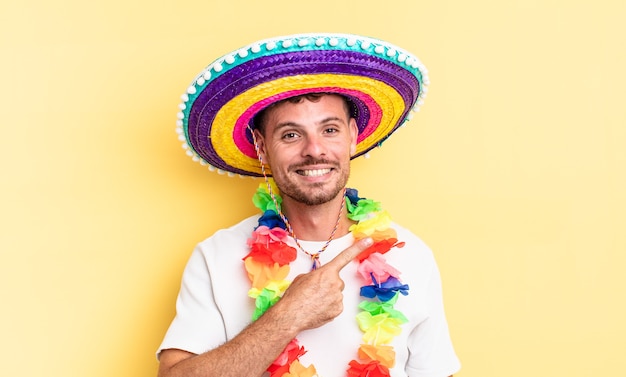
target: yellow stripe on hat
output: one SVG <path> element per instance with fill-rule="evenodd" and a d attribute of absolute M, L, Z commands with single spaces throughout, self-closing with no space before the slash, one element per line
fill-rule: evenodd
<path fill-rule="evenodd" d="M 332 74 L 315 74 L 313 75 L 302 75 L 286 77 L 263 83 L 234 97 L 219 110 L 214 119 L 211 129 L 210 140 L 218 156 L 227 164 L 240 169 L 260 174 L 261 171 L 258 160 L 243 154 L 234 143 L 233 133 L 236 122 L 248 108 L 259 102 L 268 98 L 285 92 L 326 87 L 333 87 L 360 92 L 371 97 L 380 107 L 382 114 L 380 125 L 366 138 L 357 144 L 357 154 L 370 148 L 390 133 L 398 122 L 400 117 L 406 110 L 404 101 L 398 92 L 392 87 L 380 81 L 361 76 Z"/>

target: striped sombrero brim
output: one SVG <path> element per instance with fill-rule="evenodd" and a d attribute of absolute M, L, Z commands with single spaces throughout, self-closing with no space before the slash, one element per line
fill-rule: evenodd
<path fill-rule="evenodd" d="M 269 39 L 252 44 L 222 57 L 211 64 L 195 79 L 182 97 L 178 118 L 178 131 L 188 154 L 198 161 L 220 172 L 251 176 L 262 176 L 249 127 L 253 118 L 259 111 L 273 103 L 286 98 L 308 93 L 327 92 L 340 94 L 349 98 L 354 105 L 356 121 L 359 131 L 356 157 L 379 145 L 407 120 L 411 110 L 417 110 L 428 84 L 425 68 L 417 58 L 383 41 L 354 35 L 324 34 L 306 34 Z"/>

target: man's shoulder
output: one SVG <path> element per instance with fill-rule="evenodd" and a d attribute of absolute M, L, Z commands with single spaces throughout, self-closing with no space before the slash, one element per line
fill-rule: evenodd
<path fill-rule="evenodd" d="M 237 260 L 240 264 L 240 259 L 248 252 L 247 241 L 251 236 L 254 229 L 258 224 L 258 215 L 249 217 L 227 228 L 220 229 L 210 236 L 197 244 L 192 255 L 192 259 L 196 258 L 197 261 L 205 260 L 201 263 L 229 263 L 225 261 Z"/>
<path fill-rule="evenodd" d="M 425 248 L 429 249 L 426 243 L 417 235 L 412 231 L 405 227 L 397 223 L 392 222 L 391 226 L 396 232 L 398 237 L 397 237 L 400 242 L 410 242 Z"/>
<path fill-rule="evenodd" d="M 247 236 L 249 236 L 251 231 L 258 225 L 258 220 L 260 215 L 256 214 L 242 220 L 239 222 L 227 228 L 224 228 L 217 231 L 216 234 L 221 233 L 243 232 L 247 232 Z"/>
<path fill-rule="evenodd" d="M 422 258 L 433 260 L 434 256 L 430 247 L 417 235 L 414 232 L 403 226 L 394 222 L 391 226 L 396 231 L 398 242 L 403 244 L 403 248 L 408 252 L 403 253 L 405 257 Z"/>
<path fill-rule="evenodd" d="M 245 243 L 247 239 L 251 236 L 252 232 L 258 224 L 259 215 L 253 215 L 229 227 L 220 229 L 200 243 L 200 245 L 209 244 L 216 242 L 235 241 L 241 241 Z"/>

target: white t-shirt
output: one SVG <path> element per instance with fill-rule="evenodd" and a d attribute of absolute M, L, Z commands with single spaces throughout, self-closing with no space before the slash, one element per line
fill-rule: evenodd
<path fill-rule="evenodd" d="M 217 347 L 233 338 L 250 323 L 255 301 L 247 295 L 250 285 L 242 260 L 249 252 L 246 241 L 258 223 L 258 216 L 253 216 L 230 228 L 221 230 L 196 246 L 185 269 L 176 306 L 177 312 L 158 351 L 173 348 L 200 354 Z M 448 376 L 458 371 L 460 363 L 453 349 L 444 312 L 439 271 L 431 251 L 422 241 L 406 229 L 394 224 L 399 241 L 407 243 L 403 248 L 395 248 L 384 255 L 388 263 L 401 271 L 400 280 L 409 286 L 409 296 L 400 296 L 394 308 L 401 311 L 410 321 L 402 325 L 402 332 L 391 343 L 396 353 L 396 366 L 389 371 L 393 377 L 439 377 Z M 345 375 L 350 360 L 357 359 L 357 353 L 363 334 L 357 324 L 358 304 L 365 299 L 358 294 L 363 281 L 357 276 L 357 262 L 352 262 L 341 271 L 341 278 L 345 281 L 343 313 L 324 326 L 302 332 L 297 338 L 308 352 L 300 358 L 303 365 L 314 364 L 319 377 L 336 377 Z M 324 265 L 355 241 L 350 233 L 332 241 L 319 258 Z M 298 258 L 290 264 L 290 282 L 296 275 L 310 271 L 311 262 L 308 256 L 298 250 Z M 299 241 L 303 248 L 311 252 L 317 252 L 325 242 Z"/>

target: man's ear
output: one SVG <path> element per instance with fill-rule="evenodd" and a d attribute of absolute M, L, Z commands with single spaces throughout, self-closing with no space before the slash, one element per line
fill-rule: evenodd
<path fill-rule="evenodd" d="M 355 118 L 350 118 L 349 125 L 350 132 L 351 138 L 350 155 L 353 156 L 356 154 L 356 149 L 358 134 L 358 129 Z"/>
<path fill-rule="evenodd" d="M 255 128 L 252 132 L 254 133 L 254 139 L 257 145 L 257 150 L 261 158 L 264 163 L 267 163 L 267 159 L 266 146 L 265 142 L 264 137 L 260 131 L 256 129 Z"/>

